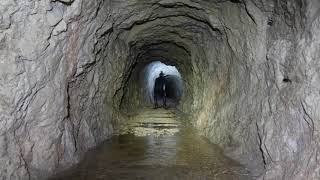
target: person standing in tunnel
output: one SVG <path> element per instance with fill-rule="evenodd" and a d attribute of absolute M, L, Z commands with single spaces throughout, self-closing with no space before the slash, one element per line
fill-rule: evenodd
<path fill-rule="evenodd" d="M 160 98 L 162 98 L 163 106 L 164 107 L 166 107 L 166 80 L 163 72 L 161 71 L 158 78 L 156 78 L 154 88 L 154 97 L 155 107 L 153 108 L 157 108 L 159 107 L 158 100 Z"/>

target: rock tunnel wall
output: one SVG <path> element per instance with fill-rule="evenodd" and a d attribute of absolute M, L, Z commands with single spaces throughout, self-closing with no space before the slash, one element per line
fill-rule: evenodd
<path fill-rule="evenodd" d="M 193 123 L 209 140 L 220 145 L 226 149 L 229 155 L 249 167 L 257 178 L 274 179 L 319 179 L 320 175 L 319 156 L 319 137 L 320 67 L 319 63 L 320 49 L 320 4 L 317 0 L 305 1 L 301 0 L 289 1 L 282 0 L 266 1 L 257 0 L 233 1 L 177 1 L 114 1 L 92 0 L 34 1 L 21 0 L 15 1 L 5 0 L 0 3 L 0 179 L 41 179 L 77 162 L 85 151 L 106 139 L 117 130 L 117 125 L 126 119 L 120 109 L 130 77 L 137 63 L 150 61 L 150 57 L 161 57 L 172 60 L 180 71 L 185 82 L 185 89 L 179 109 L 190 114 Z"/>

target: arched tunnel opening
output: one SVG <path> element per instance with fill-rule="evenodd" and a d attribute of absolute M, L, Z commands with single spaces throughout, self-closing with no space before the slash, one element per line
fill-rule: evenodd
<path fill-rule="evenodd" d="M 159 76 L 161 71 L 164 73 L 167 87 L 165 91 L 168 97 L 168 108 L 175 108 L 182 110 L 190 106 L 193 98 L 192 87 L 189 81 L 191 78 L 193 70 L 190 67 L 190 55 L 187 49 L 185 49 L 184 45 L 171 40 L 166 40 L 176 35 L 169 35 L 165 30 L 164 32 L 154 29 L 150 29 L 146 31 L 151 31 L 159 33 L 159 35 L 154 34 L 150 37 L 142 31 L 140 33 L 148 37 L 140 37 L 138 36 L 133 38 L 143 38 L 142 42 L 139 42 L 140 40 L 131 46 L 129 50 L 134 62 L 132 66 L 128 66 L 125 72 L 127 76 L 123 84 L 122 94 L 119 94 L 120 98 L 119 110 L 123 113 L 128 114 L 134 113 L 139 109 L 146 107 L 151 107 L 155 105 L 155 81 Z M 145 39 L 149 39 L 151 42 L 146 41 Z M 159 37 L 155 38 L 154 39 L 154 35 Z M 163 105 L 163 101 L 159 103 Z"/>
<path fill-rule="evenodd" d="M 167 99 L 167 107 L 177 107 L 181 99 L 183 92 L 183 79 L 177 68 L 175 66 L 167 65 L 159 61 L 153 61 L 145 66 L 140 73 L 139 79 L 140 89 L 144 96 L 143 98 L 146 102 L 146 104 L 150 104 L 154 105 L 157 99 L 159 101 L 165 98 Z M 163 72 L 163 87 L 156 87 L 156 79 L 160 77 Z"/>
<path fill-rule="evenodd" d="M 106 179 L 140 179 L 269 179 L 319 179 L 319 111 L 319 60 L 320 5 L 317 0 L 272 0 L 238 0 L 141 0 L 137 1 L 119 0 L 54 0 L 33 1 L 23 0 L 19 3 L 9 0 L 3 0 L 0 5 L 0 179 L 72 179 L 84 175 L 90 180 L 99 177 Z M 164 72 L 165 86 L 159 92 L 155 86 L 159 73 Z M 161 108 L 154 108 L 159 95 Z"/>

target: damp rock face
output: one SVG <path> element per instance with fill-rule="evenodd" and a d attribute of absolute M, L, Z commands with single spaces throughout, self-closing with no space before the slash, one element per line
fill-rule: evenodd
<path fill-rule="evenodd" d="M 258 179 L 320 179 L 320 160 L 318 155 L 320 148 L 319 120 L 320 94 L 320 4 L 318 0 L 271 1 L 263 0 L 226 1 L 216 0 L 211 1 L 199 0 L 141 0 L 137 1 L 69 0 L 53 1 L 1 0 L 0 8 L 0 179 L 43 179 L 79 161 L 84 152 L 110 137 L 112 133 L 117 131 L 119 123 L 126 120 L 126 112 L 135 111 L 132 99 L 140 100 L 142 95 L 132 82 L 136 80 L 136 72 L 155 57 L 160 57 L 178 68 L 185 82 L 185 87 L 179 109 L 191 116 L 192 122 L 208 139 L 224 148 L 228 155 L 246 165 Z"/>

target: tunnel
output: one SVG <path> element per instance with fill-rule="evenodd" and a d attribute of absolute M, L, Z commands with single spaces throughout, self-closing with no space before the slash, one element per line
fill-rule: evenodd
<path fill-rule="evenodd" d="M 164 83 L 165 87 L 163 88 L 165 96 L 167 99 L 168 103 L 168 107 L 174 107 L 178 106 L 182 96 L 183 92 L 183 79 L 177 68 L 175 66 L 167 65 L 155 59 L 155 61 L 153 61 L 145 66 L 143 70 L 140 73 L 140 77 L 139 81 L 141 90 L 144 95 L 143 99 L 145 99 L 144 105 L 145 104 L 155 104 L 155 98 L 158 94 L 155 94 L 156 88 L 155 86 L 156 80 L 159 76 L 160 78 L 160 74 L 163 73 L 164 79 Z M 164 98 L 164 97 L 159 97 L 160 99 Z"/>
<path fill-rule="evenodd" d="M 151 58 L 149 61 L 139 62 L 135 65 L 126 85 L 122 103 L 120 106 L 121 111 L 130 114 L 135 113 L 135 109 L 138 109 L 146 107 L 155 107 L 155 97 L 157 97 L 159 106 L 164 107 L 163 102 L 163 98 L 155 94 L 155 83 L 161 72 L 164 74 L 166 88 L 165 89 L 165 95 L 168 103 L 168 107 L 178 107 L 183 94 L 184 89 L 184 85 L 183 78 L 180 73 L 178 69 L 171 63 L 167 60 L 163 60 L 164 64 L 157 58 Z"/>
<path fill-rule="evenodd" d="M 117 163 L 127 167 L 122 158 L 140 158 L 139 153 L 148 154 L 158 152 L 165 146 L 164 154 L 158 156 L 161 168 L 153 168 L 147 170 L 128 168 L 128 173 L 171 179 L 176 175 L 182 179 L 199 177 L 196 164 L 201 164 L 207 160 L 209 164 L 200 167 L 201 171 L 206 173 L 203 179 L 215 179 L 214 174 L 223 179 L 274 179 L 295 180 L 320 178 L 319 141 L 320 59 L 320 2 L 316 0 L 127 0 L 47 0 L 37 1 L 21 0 L 17 1 L 1 0 L 0 6 L 0 180 L 33 179 L 40 180 L 68 174 L 68 169 L 75 167 L 89 173 L 83 162 L 92 162 L 96 167 L 101 157 L 112 173 L 101 177 L 105 179 L 121 179 L 121 172 L 115 167 Z M 165 74 L 168 107 L 153 108 L 155 103 L 154 94 L 155 82 L 161 71 Z M 128 127 L 148 129 L 131 139 L 120 134 Z M 162 162 L 171 162 L 180 163 L 174 171 L 168 167 L 164 168 Z M 213 159 L 230 165 L 217 167 Z M 150 125 L 140 119 L 154 120 Z M 100 154 L 102 148 L 104 153 L 113 152 L 115 156 L 108 154 Z M 187 150 L 193 151 L 195 156 L 189 156 Z"/>

